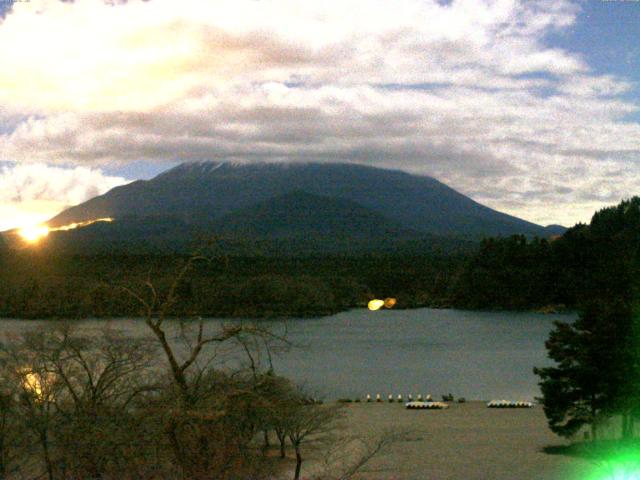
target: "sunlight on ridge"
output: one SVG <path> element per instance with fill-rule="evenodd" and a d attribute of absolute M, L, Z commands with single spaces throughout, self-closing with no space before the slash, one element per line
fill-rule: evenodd
<path fill-rule="evenodd" d="M 98 219 L 81 222 L 77 222 L 59 227 L 51 228 L 45 225 L 33 225 L 22 228 L 17 231 L 18 235 L 27 243 L 32 244 L 36 244 L 48 236 L 50 232 L 57 231 L 66 231 L 88 226 L 100 222 L 114 222 L 113 218 L 106 217 Z"/>

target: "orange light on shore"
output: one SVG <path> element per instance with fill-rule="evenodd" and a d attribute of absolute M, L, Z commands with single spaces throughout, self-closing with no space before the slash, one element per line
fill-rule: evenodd
<path fill-rule="evenodd" d="M 48 236 L 50 232 L 61 231 L 67 231 L 91 225 L 100 222 L 114 222 L 113 218 L 106 217 L 98 219 L 81 222 L 77 222 L 58 227 L 49 227 L 45 225 L 35 225 L 22 228 L 17 231 L 17 233 L 26 243 L 35 244 L 39 242 L 44 238 Z"/>
<path fill-rule="evenodd" d="M 396 305 L 397 301 L 395 298 L 388 297 L 383 300 L 379 299 L 374 299 L 368 302 L 368 309 L 372 311 L 377 311 L 384 307 L 384 308 L 389 309 L 393 308 Z"/>

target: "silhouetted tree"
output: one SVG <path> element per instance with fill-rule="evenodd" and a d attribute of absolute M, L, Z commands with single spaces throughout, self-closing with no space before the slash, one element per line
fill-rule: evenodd
<path fill-rule="evenodd" d="M 637 320 L 630 306 L 621 300 L 605 302 L 601 300 L 590 302 L 574 323 L 557 322 L 546 344 L 549 357 L 556 362 L 556 366 L 533 369 L 541 379 L 542 402 L 551 430 L 562 436 L 571 437 L 585 425 L 590 425 L 593 439 L 598 437 L 597 426 L 599 421 L 614 415 L 621 415 L 623 419 L 623 436 L 631 436 L 633 420 L 640 406 L 640 351 L 638 347 L 638 335 Z"/>
<path fill-rule="evenodd" d="M 574 298 L 581 308 L 580 318 L 571 324 L 557 323 L 546 344 L 550 358 L 556 362 L 557 366 L 534 370 L 540 376 L 544 408 L 552 431 L 569 437 L 586 424 L 591 424 L 593 439 L 597 437 L 597 423 L 599 418 L 620 414 L 623 421 L 622 435 L 629 438 L 633 433 L 633 423 L 640 407 L 640 320 L 637 309 L 639 304 L 640 198 L 635 197 L 616 206 L 603 209 L 595 213 L 589 226 L 579 225 L 568 231 L 554 246 L 554 261 L 566 267 L 560 275 L 566 287 L 565 296 Z"/>

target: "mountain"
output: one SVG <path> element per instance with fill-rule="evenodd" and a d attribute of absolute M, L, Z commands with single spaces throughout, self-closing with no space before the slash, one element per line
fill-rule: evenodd
<path fill-rule="evenodd" d="M 228 254 L 244 256 L 267 256 L 368 255 L 372 253 L 415 255 L 461 252 L 469 252 L 475 249 L 477 243 L 456 238 L 437 236 L 410 230 L 376 212 L 348 200 L 293 191 L 235 211 L 215 220 L 189 222 L 175 216 L 124 216 L 111 223 L 97 223 L 78 229 L 51 232 L 39 249 L 57 253 L 101 254 L 106 253 L 150 254 L 189 253 L 215 233 L 215 246 Z"/>
<path fill-rule="evenodd" d="M 232 250 L 239 253 L 257 252 L 263 255 L 277 255 L 285 252 L 292 255 L 341 254 L 361 255 L 371 253 L 401 253 L 406 255 L 458 251 L 472 251 L 476 243 L 459 239 L 431 235 L 405 228 L 399 222 L 387 218 L 379 213 L 346 199 L 316 195 L 300 191 L 293 191 L 230 213 L 214 223 L 212 227 L 227 251 Z"/>
<path fill-rule="evenodd" d="M 55 253 L 83 254 L 120 253 L 143 254 L 188 253 L 195 248 L 194 242 L 200 237 L 204 237 L 201 231 L 193 225 L 185 222 L 179 218 L 168 216 L 150 216 L 145 217 L 125 216 L 111 223 L 96 223 L 86 227 L 63 231 L 51 231 L 39 249 L 45 248 Z"/>
<path fill-rule="evenodd" d="M 412 175 L 404 172 L 350 164 L 326 164 L 314 163 L 294 164 L 274 163 L 240 164 L 200 162 L 182 164 L 147 181 L 138 181 L 119 187 L 63 212 L 47 223 L 52 227 L 104 217 L 125 218 L 169 217 L 195 227 L 207 227 L 215 224 L 232 225 L 249 225 L 255 220 L 253 228 L 272 236 L 271 226 L 277 230 L 281 213 L 297 199 L 309 207 L 306 222 L 313 216 L 310 212 L 325 209 L 318 216 L 327 218 L 337 213 L 332 226 L 342 225 L 349 217 L 345 210 L 353 211 L 358 221 L 377 219 L 384 228 L 396 228 L 423 234 L 473 239 L 489 236 L 519 234 L 549 236 L 544 227 L 491 209 L 476 202 L 431 177 Z M 292 233 L 298 224 L 294 221 L 288 228 Z M 348 233 L 357 233 L 358 228 L 352 225 Z M 329 200 L 318 201 L 318 196 Z"/>
<path fill-rule="evenodd" d="M 547 233 L 546 237 L 554 237 L 563 235 L 567 230 L 567 228 L 561 225 L 553 224 L 545 227 L 545 232 Z"/>
<path fill-rule="evenodd" d="M 359 238 L 370 238 L 382 235 L 405 235 L 416 236 L 416 233 L 403 228 L 400 224 L 374 211 L 349 200 L 310 194 L 303 191 L 294 191 L 283 195 L 280 195 L 228 214 L 216 223 L 218 231 L 231 235 L 254 236 L 270 238 L 307 237 L 321 237 L 325 236 Z"/>

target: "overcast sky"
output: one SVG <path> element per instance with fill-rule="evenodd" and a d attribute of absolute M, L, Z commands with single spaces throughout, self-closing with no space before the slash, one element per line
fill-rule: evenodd
<path fill-rule="evenodd" d="M 542 224 L 587 222 L 595 210 L 640 193 L 640 1 L 506 0 L 180 0 L 118 1 L 0 0 L 0 230 L 49 218 L 67 205 L 76 204 L 127 181 L 151 176 L 182 161 L 344 161 L 399 169 L 435 177 L 485 205 Z"/>

